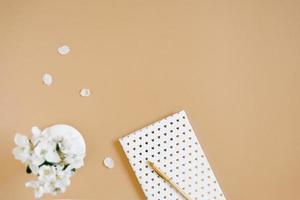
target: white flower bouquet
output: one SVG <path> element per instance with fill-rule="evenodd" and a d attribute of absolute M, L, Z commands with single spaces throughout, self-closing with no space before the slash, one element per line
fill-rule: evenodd
<path fill-rule="evenodd" d="M 78 169 L 84 165 L 84 160 L 86 149 L 84 140 L 80 133 L 74 128 L 68 125 L 59 124 L 47 128 L 42 131 L 37 127 L 32 127 L 32 138 L 30 139 L 23 135 L 19 134 L 15 134 L 15 142 L 17 146 L 13 150 L 13 154 L 15 159 L 19 160 L 27 166 L 26 171 L 27 173 L 31 173 L 37 176 L 37 179 L 30 181 L 25 184 L 26 187 L 30 187 L 34 189 L 34 193 L 36 198 L 42 197 L 44 193 L 54 194 L 65 192 L 66 187 L 70 185 L 70 178 L 76 171 Z"/>

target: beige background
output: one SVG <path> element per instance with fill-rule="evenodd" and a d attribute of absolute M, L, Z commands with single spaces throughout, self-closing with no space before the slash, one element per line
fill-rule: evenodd
<path fill-rule="evenodd" d="M 145 198 L 117 141 L 118 138 L 159 119 L 182 109 L 186 110 L 195 129 L 223 190 L 228 200 L 299 200 L 300 174 L 300 78 L 300 1 L 282 1 L 250 0 L 246 1 L 160 0 L 101 0 L 64 0 L 32 1 L 0 0 L 0 191 L 0 199 L 33 199 L 33 191 L 24 187 L 24 183 L 33 177 L 24 173 L 24 166 L 12 158 L 13 138 L 16 131 L 29 135 L 33 124 L 43 128 L 56 123 L 66 123 L 76 127 L 84 134 L 88 149 L 86 164 L 72 179 L 72 184 L 65 193 L 56 198 L 85 199 L 120 199 L 137 200 Z M 107 154 L 114 158 L 116 166 L 112 171 L 102 167 L 102 160 Z M 40 78 L 46 71 L 54 76 L 54 84 L 50 87 L 43 86 Z M 61 57 L 55 50 L 62 44 L 70 44 L 71 54 Z M 94 94 L 87 98 L 79 97 L 79 89 L 88 86 Z"/>

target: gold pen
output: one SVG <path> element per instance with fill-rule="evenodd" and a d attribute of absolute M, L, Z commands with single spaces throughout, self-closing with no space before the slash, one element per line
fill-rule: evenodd
<path fill-rule="evenodd" d="M 153 162 L 149 161 L 148 162 L 149 166 L 163 179 L 167 182 L 173 187 L 187 200 L 191 200 L 191 198 L 176 184 L 172 181 L 170 177 L 169 177 L 164 173 L 157 167 L 156 166 Z"/>

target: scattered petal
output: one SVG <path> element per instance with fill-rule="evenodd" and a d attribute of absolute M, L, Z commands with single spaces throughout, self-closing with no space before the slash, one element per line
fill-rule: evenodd
<path fill-rule="evenodd" d="M 45 73 L 42 78 L 43 82 L 46 86 L 50 86 L 52 84 L 53 80 L 52 75 L 51 75 L 47 73 Z"/>
<path fill-rule="evenodd" d="M 70 51 L 70 47 L 66 45 L 64 45 L 58 48 L 58 53 L 61 55 L 67 55 Z"/>
<path fill-rule="evenodd" d="M 83 98 L 84 97 L 90 96 L 91 93 L 89 89 L 87 88 L 83 88 L 80 90 L 80 94 Z"/>
<path fill-rule="evenodd" d="M 112 158 L 108 157 L 107 156 L 104 160 L 104 164 L 107 168 L 112 169 L 114 166 L 114 162 Z"/>

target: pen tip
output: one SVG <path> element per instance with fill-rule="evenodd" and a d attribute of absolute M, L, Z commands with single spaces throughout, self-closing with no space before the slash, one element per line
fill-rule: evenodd
<path fill-rule="evenodd" d="M 148 163 L 151 167 L 154 163 L 148 160 Z"/>

